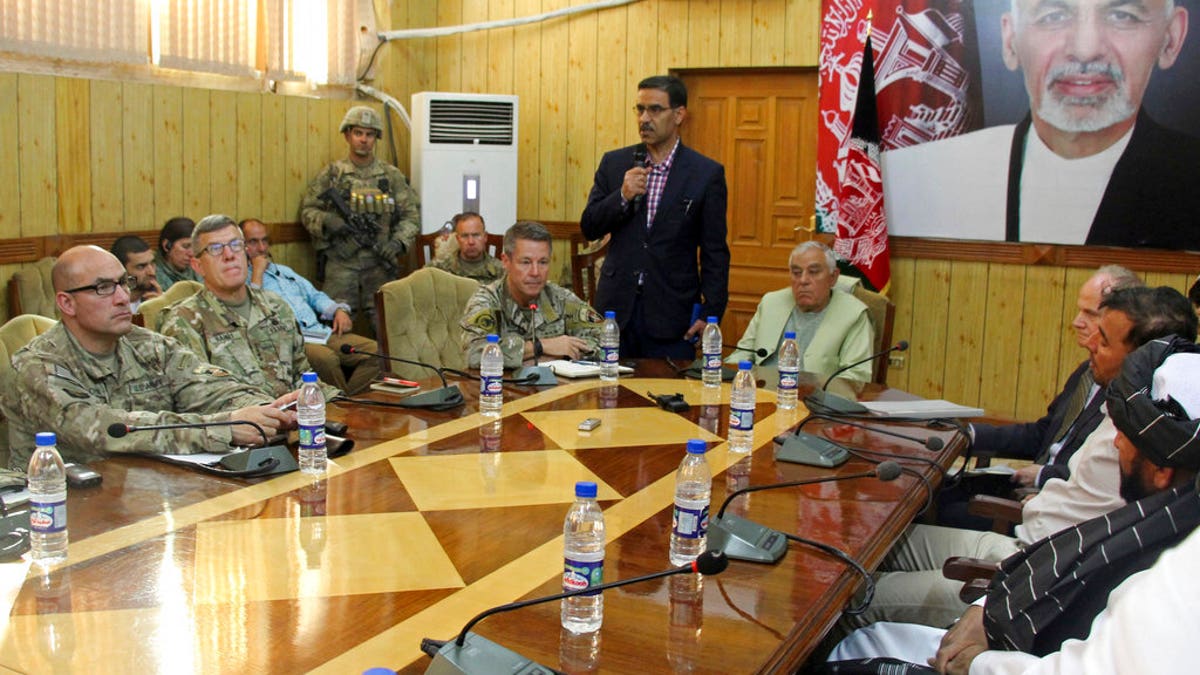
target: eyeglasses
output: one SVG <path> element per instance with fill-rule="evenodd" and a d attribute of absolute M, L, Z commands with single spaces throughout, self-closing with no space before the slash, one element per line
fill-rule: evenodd
<path fill-rule="evenodd" d="M 98 296 L 104 297 L 113 295 L 119 286 L 129 292 L 138 284 L 137 277 L 130 275 L 116 281 L 110 280 L 101 280 L 94 284 L 88 285 L 66 290 L 65 293 L 75 293 L 85 291 L 92 291 Z"/>
<path fill-rule="evenodd" d="M 670 107 L 664 107 L 656 104 L 647 106 L 641 105 L 634 105 L 633 110 L 639 117 L 648 112 L 652 117 L 656 117 L 668 110 L 673 110 L 678 108 L 674 106 Z"/>
<path fill-rule="evenodd" d="M 226 243 L 216 242 L 203 247 L 197 255 L 201 255 L 206 252 L 213 257 L 220 257 L 226 248 L 235 254 L 243 251 L 246 243 L 243 239 L 236 239 Z"/>

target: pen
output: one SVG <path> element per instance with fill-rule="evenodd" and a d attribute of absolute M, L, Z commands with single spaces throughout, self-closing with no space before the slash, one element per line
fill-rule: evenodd
<path fill-rule="evenodd" d="M 584 366 L 597 366 L 601 365 L 598 362 L 586 360 L 573 360 L 572 363 Z"/>

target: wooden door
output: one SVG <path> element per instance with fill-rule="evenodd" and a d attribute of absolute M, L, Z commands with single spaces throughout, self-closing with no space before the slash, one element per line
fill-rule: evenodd
<path fill-rule="evenodd" d="M 724 164 L 729 191 L 728 238 L 731 251 L 730 302 L 721 326 L 726 342 L 732 344 L 742 335 L 763 293 L 788 285 L 787 255 L 797 243 L 811 238 L 812 217 L 814 213 L 818 74 L 815 68 L 794 69 L 700 70 L 679 72 L 689 91 L 689 115 L 681 133 L 685 144 Z"/>

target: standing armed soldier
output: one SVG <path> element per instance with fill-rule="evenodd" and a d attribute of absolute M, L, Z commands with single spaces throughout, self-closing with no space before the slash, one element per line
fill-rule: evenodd
<path fill-rule="evenodd" d="M 397 258 L 411 247 L 419 230 L 419 200 L 402 173 L 396 168 L 378 160 L 374 154 L 375 145 L 383 130 L 379 113 L 370 107 L 356 106 L 347 111 L 340 128 L 350 148 L 349 158 L 332 162 L 308 185 L 301 207 L 301 218 L 312 239 L 319 258 L 324 260 L 324 291 L 333 298 L 348 305 L 355 311 L 366 311 L 374 327 L 374 294 L 382 284 L 398 275 Z"/>

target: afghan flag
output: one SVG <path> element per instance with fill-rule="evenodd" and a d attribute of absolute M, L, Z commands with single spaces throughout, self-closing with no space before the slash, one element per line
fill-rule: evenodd
<path fill-rule="evenodd" d="M 862 63 L 846 156 L 838 192 L 837 224 L 834 250 L 837 255 L 858 270 L 869 285 L 881 293 L 886 293 L 890 280 L 890 258 L 880 157 L 880 133 L 877 113 L 873 51 L 869 36 L 864 42 Z"/>

